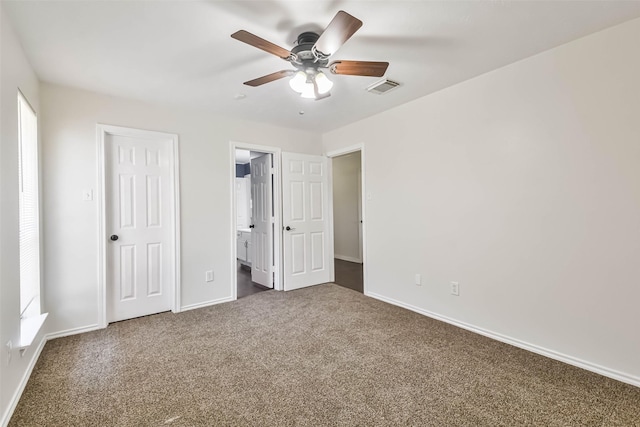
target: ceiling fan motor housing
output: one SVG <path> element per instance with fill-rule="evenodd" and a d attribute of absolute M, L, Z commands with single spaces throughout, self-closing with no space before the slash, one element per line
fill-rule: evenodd
<path fill-rule="evenodd" d="M 297 38 L 296 46 L 291 49 L 291 52 L 296 55 L 296 60 L 291 62 L 297 69 L 305 70 L 311 68 L 316 70 L 320 67 L 326 67 L 328 63 L 328 59 L 318 58 L 313 53 L 312 49 L 319 37 L 319 34 L 312 32 L 302 32 Z"/>

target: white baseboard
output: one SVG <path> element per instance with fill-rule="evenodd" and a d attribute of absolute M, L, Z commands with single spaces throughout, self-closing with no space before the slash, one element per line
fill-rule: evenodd
<path fill-rule="evenodd" d="M 448 323 L 461 328 L 514 346 L 529 351 L 605 376 L 640 388 L 640 377 L 628 374 L 561 353 L 488 330 L 435 313 L 385 296 L 370 292 L 366 292 L 365 295 L 393 305 L 395 305 L 438 320 Z"/>
<path fill-rule="evenodd" d="M 49 340 L 62 337 L 74 335 L 82 333 L 89 332 L 101 329 L 105 329 L 96 324 L 92 324 L 94 325 L 90 325 L 66 330 L 50 333 L 46 335 L 46 339 Z"/>
<path fill-rule="evenodd" d="M 192 304 L 184 306 L 182 306 L 180 311 L 182 312 L 195 309 L 202 308 L 222 303 L 229 302 L 235 300 L 231 297 L 223 297 L 225 298 L 221 298 L 200 303 Z"/>
<path fill-rule="evenodd" d="M 13 414 L 33 370 L 47 341 L 47 337 L 44 336 L 34 353 L 20 382 L 18 387 L 12 397 L 9 406 L 4 414 L 3 414 L 0 425 L 3 427 L 7 426 Z"/>
<path fill-rule="evenodd" d="M 358 258 L 351 257 L 337 254 L 334 254 L 334 258 L 339 259 L 345 261 L 361 264 L 363 263 L 362 259 Z"/>

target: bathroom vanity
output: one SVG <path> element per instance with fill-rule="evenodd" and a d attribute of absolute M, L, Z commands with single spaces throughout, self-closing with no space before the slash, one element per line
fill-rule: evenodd
<path fill-rule="evenodd" d="M 251 230 L 248 228 L 238 228 L 237 231 L 237 257 L 241 264 L 251 267 L 252 242 L 251 241 Z"/>

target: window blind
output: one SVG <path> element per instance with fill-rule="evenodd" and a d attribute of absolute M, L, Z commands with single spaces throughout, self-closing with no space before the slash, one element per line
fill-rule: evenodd
<path fill-rule="evenodd" d="M 40 247 L 39 224 L 38 187 L 38 154 L 37 131 L 37 119 L 36 114 L 24 97 L 19 92 L 18 96 L 19 146 L 19 235 L 20 257 L 20 310 L 21 316 L 25 316 L 26 311 L 38 310 L 36 314 L 40 314 L 39 300 L 40 292 Z"/>

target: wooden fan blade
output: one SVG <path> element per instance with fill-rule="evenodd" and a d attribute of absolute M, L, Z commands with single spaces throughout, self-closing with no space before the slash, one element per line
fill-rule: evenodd
<path fill-rule="evenodd" d="M 364 24 L 360 20 L 343 11 L 339 11 L 326 28 L 314 45 L 315 50 L 323 56 L 327 57 L 333 54 Z"/>
<path fill-rule="evenodd" d="M 276 72 L 249 81 L 243 83 L 249 86 L 255 87 L 283 78 L 293 75 L 296 72 L 293 70 L 283 70 Z"/>
<path fill-rule="evenodd" d="M 330 71 L 334 74 L 347 75 L 382 77 L 385 73 L 389 64 L 388 62 L 353 61 L 343 60 L 332 62 L 329 66 Z"/>
<path fill-rule="evenodd" d="M 230 36 L 235 39 L 260 49 L 274 55 L 286 60 L 293 55 L 290 51 L 274 44 L 255 35 L 244 30 L 240 30 Z"/>

